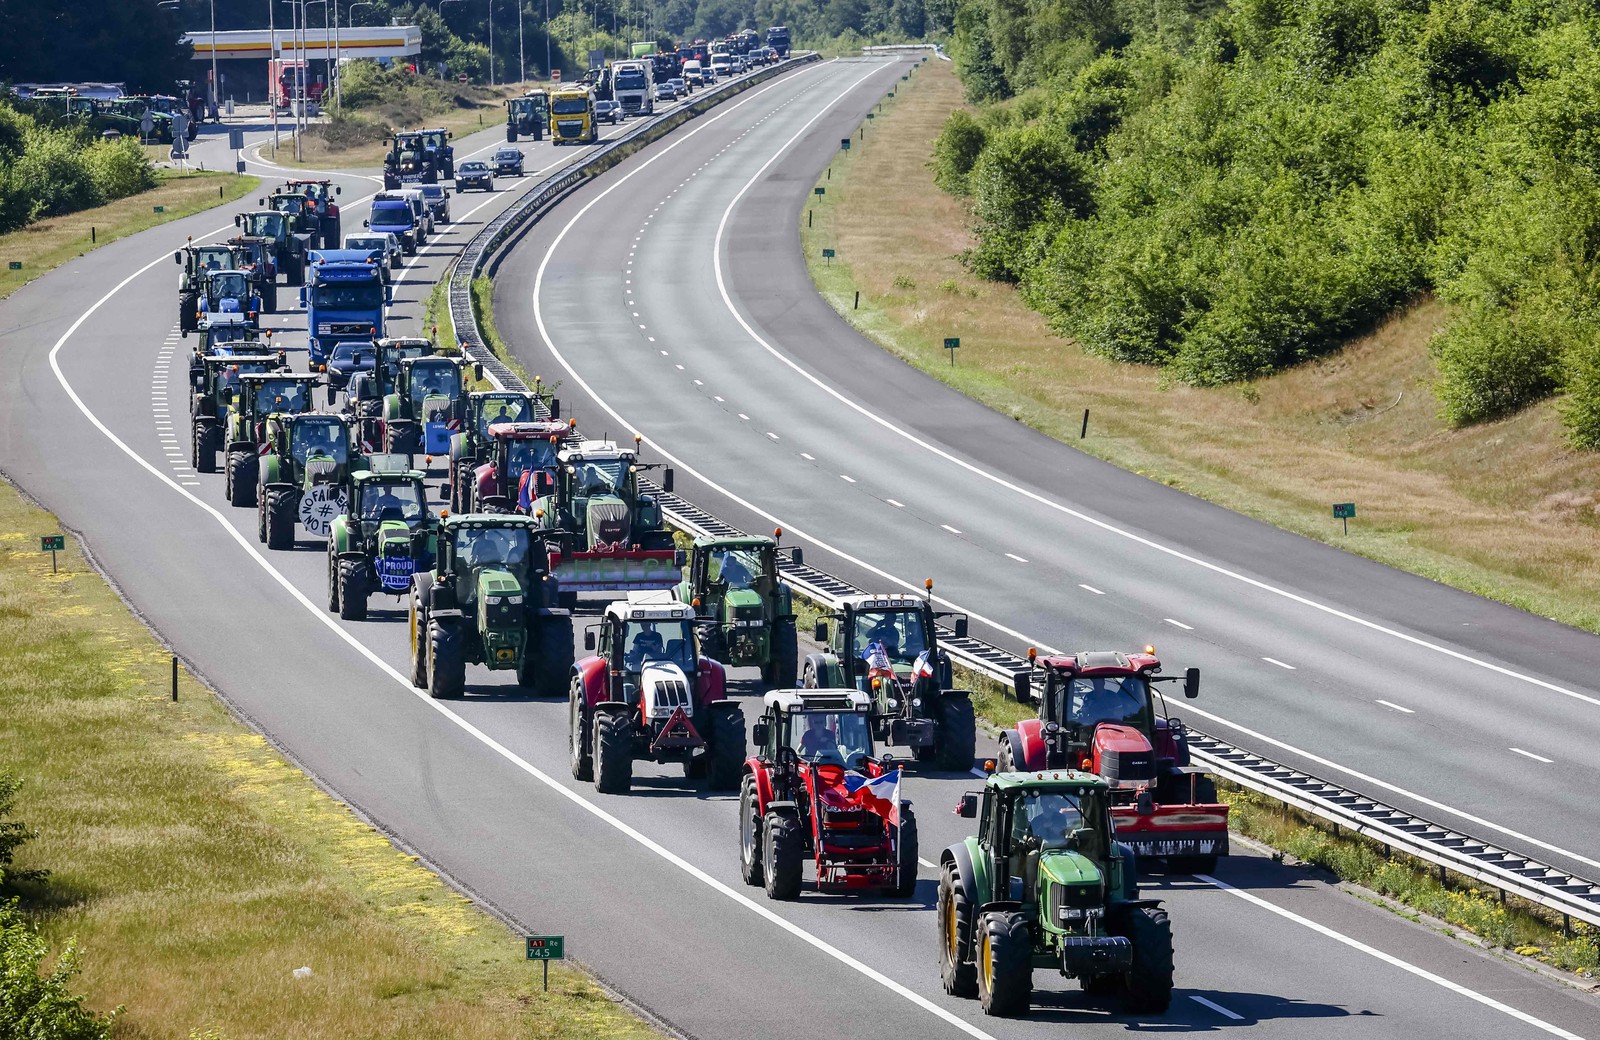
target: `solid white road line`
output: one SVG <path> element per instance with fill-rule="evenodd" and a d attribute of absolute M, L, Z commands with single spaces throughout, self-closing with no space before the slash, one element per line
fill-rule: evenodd
<path fill-rule="evenodd" d="M 1191 994 L 1190 999 L 1232 1021 L 1243 1021 L 1244 1017 L 1202 996 Z"/>
<path fill-rule="evenodd" d="M 1512 747 L 1508 749 L 1515 753 L 1533 760 L 1546 764 L 1553 764 L 1554 760 L 1516 747 Z"/>
<path fill-rule="evenodd" d="M 1387 700 L 1381 699 L 1377 699 L 1375 702 L 1405 714 L 1415 714 L 1415 711 Z"/>

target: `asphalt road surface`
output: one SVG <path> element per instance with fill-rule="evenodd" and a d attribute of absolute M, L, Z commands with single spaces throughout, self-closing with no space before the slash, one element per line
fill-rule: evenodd
<path fill-rule="evenodd" d="M 468 699 L 440 705 L 409 689 L 401 606 L 344 624 L 324 611 L 323 547 L 304 538 L 293 552 L 268 552 L 256 542 L 254 512 L 226 506 L 220 477 L 188 469 L 184 342 L 174 333 L 173 247 L 231 231 L 233 205 L 122 240 L 70 264 L 0 303 L 0 348 L 13 375 L 0 389 L 0 467 L 81 536 L 133 605 L 239 711 L 350 804 L 469 891 L 532 931 L 567 934 L 570 952 L 610 984 L 684 1034 L 699 1037 L 1031 1037 L 1232 1028 L 1267 1037 L 1349 1036 L 1400 1037 L 1580 1035 L 1600 1018 L 1592 996 L 1464 945 L 1253 854 L 1234 856 L 1210 879 L 1151 877 L 1175 920 L 1179 988 L 1170 1013 L 1143 1022 L 1038 971 L 1040 1010 L 1028 1021 L 987 1021 L 973 1002 L 948 999 L 938 985 L 930 869 L 910 902 L 817 896 L 777 905 L 738 881 L 734 796 L 705 794 L 673 771 L 642 766 L 632 795 L 600 796 L 567 773 L 566 704 L 528 699 L 496 675 L 473 669 Z M 1060 572 L 1091 582 L 1116 543 L 1074 530 L 1084 547 L 1063 560 L 1059 517 L 1051 551 L 1042 551 L 1003 489 L 972 490 L 958 465 L 933 470 L 787 368 L 720 317 L 713 241 L 733 300 L 754 309 L 747 321 L 806 365 L 849 363 L 848 396 L 893 417 L 905 401 L 939 405 L 934 432 L 987 421 L 838 331 L 809 323 L 812 297 L 792 258 L 794 213 L 826 145 L 895 79 L 896 64 L 834 63 L 790 74 L 703 115 L 569 199 L 528 236 L 499 273 L 503 312 L 533 371 L 572 381 L 561 396 L 590 433 L 623 426 L 580 390 L 580 378 L 653 440 L 713 480 L 737 478 L 750 506 L 731 505 L 679 468 L 681 488 L 757 530 L 756 510 L 805 516 L 799 527 L 884 571 L 916 580 L 936 562 L 942 593 L 964 600 L 988 571 L 984 616 L 1043 626 L 1069 595 Z M 1231 629 L 1284 625 L 1285 604 L 1260 615 L 1244 585 L 1189 616 L 1196 634 L 1161 649 L 1179 665 L 1198 659 L 1215 677 L 1202 704 L 1242 712 L 1251 685 L 1222 666 Z M 394 330 L 415 329 L 427 293 L 452 250 L 511 199 L 510 191 L 452 199 L 455 221 L 397 281 Z M 1126 645 L 1134 620 L 1109 607 L 1146 596 L 1200 597 L 1169 564 L 1127 562 L 1124 588 L 1105 576 L 1106 600 L 1071 622 L 1085 645 Z M 927 860 L 970 828 L 949 811 L 972 776 L 930 774 L 909 779 Z M 543 354 L 531 296 L 537 281 L 551 294 L 544 319 L 576 372 Z M 340 174 L 347 228 L 361 218 L 372 171 Z M 983 562 L 971 514 L 989 539 L 1033 560 L 1008 579 L 1001 555 Z M 576 157 L 580 150 L 525 144 L 530 172 Z M 458 160 L 501 141 L 494 129 L 457 142 Z M 758 715 L 754 673 L 735 673 L 750 722 Z M 1303 743 L 1334 710 L 1313 707 L 1294 734 Z M 305 323 L 297 311 L 278 320 L 292 346 Z M 1238 520 L 1190 503 L 1194 524 Z M 935 518 L 967 533 L 929 541 Z M 749 179 L 757 179 L 724 225 L 723 215 Z M 550 271 L 536 270 L 560 234 Z M 1333 682 L 1318 697 L 1348 699 Z M 1279 536 L 1252 527 L 1263 547 Z"/>

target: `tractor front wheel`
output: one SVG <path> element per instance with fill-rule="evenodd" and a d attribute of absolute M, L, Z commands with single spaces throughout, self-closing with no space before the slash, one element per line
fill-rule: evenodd
<path fill-rule="evenodd" d="M 454 625 L 448 625 L 438 619 L 430 619 L 428 627 L 428 689 L 433 699 L 453 699 L 461 697 L 464 691 L 465 661 L 460 634 Z"/>
<path fill-rule="evenodd" d="M 937 914 L 940 931 L 940 967 L 944 989 L 950 995 L 963 998 L 973 998 L 978 994 L 976 965 L 963 959 L 962 951 L 971 948 L 974 910 L 967 898 L 956 866 L 952 863 L 945 867 L 940 877 L 937 900 Z"/>
<path fill-rule="evenodd" d="M 978 944 L 977 959 L 979 997 L 985 1014 L 998 1017 L 1022 1016 L 1030 1012 L 1032 985 L 1031 941 L 1026 917 L 1018 912 L 989 911 L 978 920 Z"/>
<path fill-rule="evenodd" d="M 193 431 L 192 440 L 192 463 L 197 472 L 206 473 L 215 473 L 217 468 L 217 451 L 210 435 L 210 430 L 203 426 L 196 426 Z"/>
<path fill-rule="evenodd" d="M 716 711 L 711 718 L 709 738 L 709 745 L 706 750 L 708 789 L 715 791 L 731 791 L 738 788 L 747 749 L 745 719 L 741 708 L 736 707 L 731 710 Z"/>
<path fill-rule="evenodd" d="M 743 778 L 740 790 L 740 852 L 741 876 L 746 885 L 753 887 L 762 886 L 763 879 L 762 819 L 754 774 L 746 774 Z"/>
<path fill-rule="evenodd" d="M 797 684 L 799 659 L 797 627 L 793 618 L 776 622 L 772 632 L 767 665 L 763 668 L 763 680 L 771 689 L 793 689 Z"/>
<path fill-rule="evenodd" d="M 427 629 L 428 621 L 425 610 L 426 598 L 431 588 L 431 582 L 428 576 L 421 576 L 414 584 L 409 606 L 409 616 L 411 667 L 410 681 L 415 688 L 426 689 L 428 685 L 427 664 Z"/>
<path fill-rule="evenodd" d="M 369 594 L 366 579 L 366 562 L 363 558 L 348 557 L 337 560 L 337 591 L 339 616 L 345 620 L 361 621 L 367 618 Z"/>
<path fill-rule="evenodd" d="M 909 806 L 901 806 L 900 811 L 901 820 L 896 837 L 897 869 L 897 882 L 893 890 L 894 895 L 901 898 L 909 898 L 915 894 L 919 862 L 918 831 L 915 815 Z"/>
<path fill-rule="evenodd" d="M 237 507 L 248 507 L 256 505 L 257 458 L 252 452 L 236 451 L 228 453 L 226 479 L 229 504 Z"/>
<path fill-rule="evenodd" d="M 631 786 L 633 757 L 631 719 L 621 714 L 601 713 L 594 719 L 593 756 L 596 790 L 601 793 L 627 793 Z"/>
<path fill-rule="evenodd" d="M 936 736 L 937 758 L 939 767 L 944 770 L 966 772 L 972 768 L 976 746 L 976 726 L 973 708 L 967 696 L 947 694 L 940 698 L 938 730 Z"/>
<path fill-rule="evenodd" d="M 1169 1009 L 1173 989 L 1174 959 L 1170 924 L 1166 910 L 1154 907 L 1137 907 L 1131 909 L 1124 923 L 1124 932 L 1133 945 L 1132 967 L 1126 978 L 1123 993 L 1123 1005 L 1129 1012 L 1139 1014 L 1163 1013 Z"/>
<path fill-rule="evenodd" d="M 584 695 L 581 678 L 573 675 L 569 695 L 569 752 L 571 771 L 574 779 L 584 782 L 593 781 L 593 770 L 588 729 L 583 709 Z"/>
<path fill-rule="evenodd" d="M 267 492 L 264 510 L 265 524 L 265 541 L 269 549 L 278 550 L 292 549 L 294 545 L 294 530 L 296 522 L 296 505 L 294 493 L 287 490 L 275 489 Z"/>
<path fill-rule="evenodd" d="M 764 822 L 762 871 L 766 894 L 774 900 L 792 900 L 797 898 L 801 888 L 804 857 L 804 850 L 799 822 L 795 817 L 783 814 L 769 814 Z"/>
<path fill-rule="evenodd" d="M 1017 771 L 1014 755 L 1010 741 L 1002 738 L 996 760 L 996 772 L 1001 773 Z"/>
<path fill-rule="evenodd" d="M 340 610 L 338 562 L 330 540 L 326 560 L 327 595 L 326 600 L 327 610 L 336 613 Z"/>

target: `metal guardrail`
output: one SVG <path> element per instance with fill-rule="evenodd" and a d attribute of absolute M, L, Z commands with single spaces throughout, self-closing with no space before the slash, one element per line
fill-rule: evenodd
<path fill-rule="evenodd" d="M 1600 885 L 1459 831 L 1443 827 L 1329 781 L 1261 757 L 1191 727 L 1191 752 L 1196 760 L 1214 774 L 1416 858 L 1562 914 L 1566 927 L 1574 919 L 1600 927 Z M 471 307 L 470 284 L 494 249 L 540 211 L 621 157 L 616 153 L 660 137 L 694 115 L 774 75 L 816 58 L 807 54 L 710 92 L 698 102 L 641 126 L 609 143 L 583 162 L 553 175 L 492 221 L 464 247 L 451 276 L 450 307 L 458 334 L 498 387 L 527 390 L 526 384 L 484 345 Z M 1000 647 L 941 627 L 938 639 L 950 656 L 966 667 L 1014 689 L 1017 675 L 1029 671 L 1029 661 Z M 676 495 L 641 481 L 660 503 L 668 522 L 694 536 L 737 536 L 744 532 Z M 780 566 L 785 579 L 809 598 L 835 608 L 842 597 L 864 593 L 849 582 L 819 569 L 783 561 Z"/>

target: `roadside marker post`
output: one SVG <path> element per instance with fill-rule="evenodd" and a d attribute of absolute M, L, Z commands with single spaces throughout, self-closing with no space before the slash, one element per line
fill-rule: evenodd
<path fill-rule="evenodd" d="M 65 549 L 64 534 L 40 536 L 40 550 L 51 552 L 52 562 L 52 574 L 57 573 L 57 553 Z M 20 268 L 20 264 L 16 264 L 13 269 Z"/>
<path fill-rule="evenodd" d="M 840 140 L 840 149 L 843 151 L 848 152 L 851 147 L 851 139 L 848 137 Z"/>
<path fill-rule="evenodd" d="M 23 263 L 19 261 L 8 261 L 8 269 L 14 271 L 19 271 L 23 269 Z"/>
<path fill-rule="evenodd" d="M 956 337 L 946 337 L 943 343 L 944 348 L 950 352 L 950 366 L 954 367 L 955 352 L 960 346 L 960 339 Z"/>
<path fill-rule="evenodd" d="M 822 257 L 826 260 L 832 260 L 836 255 L 836 251 L 832 248 L 823 248 L 821 252 Z"/>
<path fill-rule="evenodd" d="M 537 960 L 542 962 L 544 991 L 548 993 L 548 965 L 551 960 L 564 960 L 564 936 L 527 936 L 525 939 L 527 960 Z"/>
<path fill-rule="evenodd" d="M 179 660 L 174 654 L 171 659 L 171 699 L 174 704 L 178 701 Z"/>
<path fill-rule="evenodd" d="M 1348 519 L 1356 517 L 1356 504 L 1352 503 L 1337 503 L 1332 506 L 1332 516 L 1343 521 L 1344 534 L 1348 535 Z"/>

